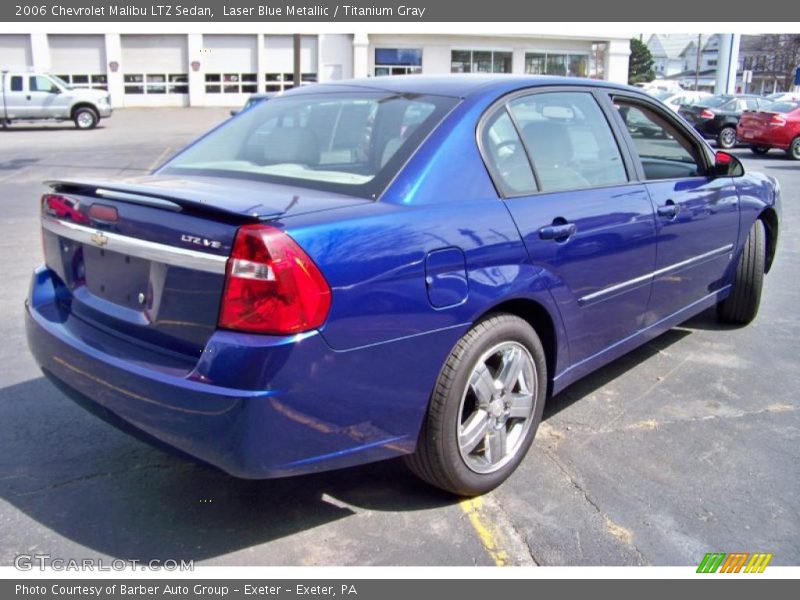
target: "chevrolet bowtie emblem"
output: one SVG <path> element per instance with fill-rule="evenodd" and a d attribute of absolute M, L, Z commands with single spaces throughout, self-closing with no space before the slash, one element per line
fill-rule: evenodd
<path fill-rule="evenodd" d="M 91 236 L 91 240 L 98 246 L 105 246 L 108 242 L 108 237 L 101 232 L 96 230 Z"/>

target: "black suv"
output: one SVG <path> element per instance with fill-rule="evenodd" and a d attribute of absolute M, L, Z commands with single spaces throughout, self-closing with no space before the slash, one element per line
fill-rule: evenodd
<path fill-rule="evenodd" d="M 752 111 L 763 110 L 773 103 L 766 98 L 760 96 L 739 94 L 740 95 L 716 95 L 705 99 L 694 105 L 682 106 L 678 113 L 694 126 L 696 130 L 706 138 L 716 140 L 719 147 L 726 149 L 733 148 L 737 142 L 736 133 L 736 127 L 743 111 Z"/>

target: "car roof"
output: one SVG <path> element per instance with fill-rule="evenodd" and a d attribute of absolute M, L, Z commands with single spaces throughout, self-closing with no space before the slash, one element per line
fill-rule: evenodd
<path fill-rule="evenodd" d="M 345 80 L 295 88 L 285 94 L 317 93 L 321 91 L 354 91 L 358 89 L 369 89 L 401 94 L 426 94 L 462 98 L 466 98 L 474 94 L 486 92 L 495 92 L 499 95 L 527 88 L 557 85 L 582 86 L 589 85 L 643 93 L 641 89 L 612 83 L 602 80 L 592 80 L 583 78 L 550 76 L 521 76 L 505 74 L 454 74 L 450 75 L 409 75 L 387 76 Z"/>

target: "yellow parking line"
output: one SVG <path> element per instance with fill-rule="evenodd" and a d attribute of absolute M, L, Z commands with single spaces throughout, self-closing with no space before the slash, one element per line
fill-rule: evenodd
<path fill-rule="evenodd" d="M 146 170 L 151 171 L 160 165 L 163 160 L 171 150 L 171 146 L 167 146 L 151 164 Z"/>
<path fill-rule="evenodd" d="M 499 533 L 492 524 L 491 520 L 487 520 L 483 510 L 483 500 L 480 498 L 464 499 L 458 504 L 467 516 L 473 528 L 476 532 L 482 544 L 489 555 L 497 566 L 507 566 L 511 564 L 508 552 L 501 546 Z"/>

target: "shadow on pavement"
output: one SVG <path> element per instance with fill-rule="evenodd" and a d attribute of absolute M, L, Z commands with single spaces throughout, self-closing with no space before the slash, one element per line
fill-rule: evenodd
<path fill-rule="evenodd" d="M 543 421 L 553 416 L 583 398 L 592 395 L 598 390 L 626 372 L 654 356 L 664 349 L 679 341 L 691 333 L 688 329 L 680 327 L 671 329 L 648 343 L 628 353 L 571 385 L 548 401 L 543 411 Z"/>
<path fill-rule="evenodd" d="M 31 519 L 71 541 L 99 553 L 125 559 L 207 559 L 278 539 L 353 515 L 350 505 L 376 511 L 408 511 L 436 508 L 457 502 L 455 498 L 419 482 L 397 459 L 336 472 L 277 480 L 250 481 L 233 478 L 215 469 L 177 458 L 134 440 L 79 409 L 42 377 L 0 390 L 0 422 L 5 432 L 0 464 L 0 496 Z M 4 539 L 4 546 L 17 552 L 29 551 L 30 535 L 20 530 L 17 539 Z"/>

